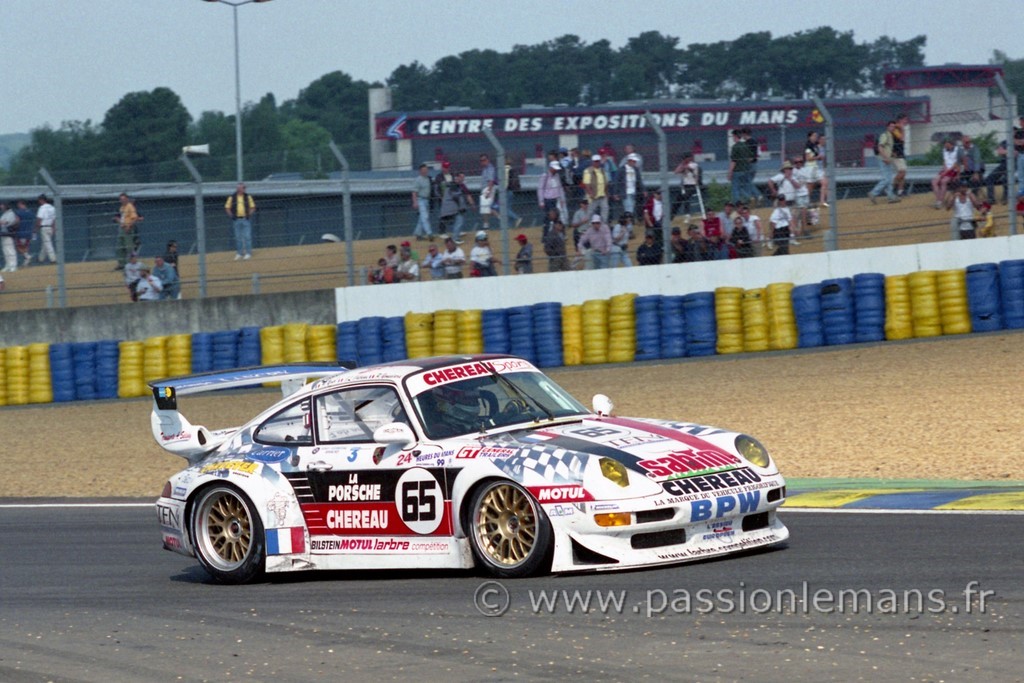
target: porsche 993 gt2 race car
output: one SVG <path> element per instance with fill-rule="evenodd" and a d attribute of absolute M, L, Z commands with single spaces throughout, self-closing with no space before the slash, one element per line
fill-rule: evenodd
<path fill-rule="evenodd" d="M 781 543 L 789 533 L 775 513 L 786 497 L 784 480 L 763 446 L 751 436 L 689 423 L 613 416 L 611 400 L 598 394 L 590 411 L 529 362 L 502 354 L 409 360 L 349 370 L 322 364 L 286 365 L 224 371 L 153 382 L 152 432 L 161 447 L 188 460 L 188 467 L 168 480 L 156 505 L 163 548 L 196 558 L 213 577 L 229 584 L 253 580 L 263 573 L 323 569 L 426 568 L 480 568 L 497 577 L 642 567 L 690 561 Z M 286 397 L 244 426 L 213 431 L 188 422 L 178 411 L 178 396 L 280 381 Z"/>

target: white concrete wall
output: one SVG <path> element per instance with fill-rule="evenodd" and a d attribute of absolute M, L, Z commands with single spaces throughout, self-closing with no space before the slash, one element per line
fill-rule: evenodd
<path fill-rule="evenodd" d="M 870 272 L 891 275 L 906 274 L 920 270 L 941 270 L 967 267 L 972 264 L 1024 258 L 1024 235 L 894 247 L 848 250 L 827 253 L 683 264 L 487 278 L 467 278 L 461 280 L 340 288 L 335 291 L 338 322 L 373 316 L 392 317 L 410 312 L 431 312 L 444 309 L 491 309 L 555 301 L 565 304 L 579 304 L 590 299 L 604 299 L 623 293 L 678 295 L 711 290 L 721 286 L 759 288 L 775 282 L 792 282 L 797 285 Z"/>

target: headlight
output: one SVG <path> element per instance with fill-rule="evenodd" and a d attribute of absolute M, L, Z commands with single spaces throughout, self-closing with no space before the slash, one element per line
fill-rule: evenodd
<path fill-rule="evenodd" d="M 767 468 L 771 461 L 767 451 L 763 445 L 752 437 L 745 435 L 738 435 L 735 441 L 735 446 L 740 455 L 758 467 Z"/>
<path fill-rule="evenodd" d="M 621 487 L 627 487 L 629 483 L 628 473 L 624 465 L 616 460 L 606 457 L 602 457 L 599 461 L 602 475 L 609 480 Z"/>

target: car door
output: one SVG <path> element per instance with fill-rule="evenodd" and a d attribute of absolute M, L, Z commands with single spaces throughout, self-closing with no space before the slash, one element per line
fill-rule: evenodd
<path fill-rule="evenodd" d="M 448 498 L 443 468 L 416 467 L 416 453 L 403 451 L 384 458 L 385 447 L 373 441 L 374 429 L 391 422 L 410 423 L 396 389 L 389 385 L 362 385 L 337 389 L 311 397 L 313 444 L 300 449 L 300 462 L 293 472 L 285 473 L 296 491 L 309 531 L 313 548 L 340 549 L 342 544 L 313 542 L 342 537 L 347 539 L 346 549 L 390 548 L 397 537 L 451 535 L 451 519 L 445 502 Z"/>

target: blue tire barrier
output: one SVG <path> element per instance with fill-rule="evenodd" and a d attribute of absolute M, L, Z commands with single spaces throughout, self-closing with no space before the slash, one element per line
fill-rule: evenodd
<path fill-rule="evenodd" d="M 531 305 L 532 324 L 534 351 L 538 367 L 558 367 L 564 365 L 562 338 L 562 315 L 561 304 L 557 302 L 547 302 Z"/>
<path fill-rule="evenodd" d="M 635 360 L 653 360 L 661 358 L 661 340 L 660 305 L 662 297 L 658 294 L 648 296 L 638 296 L 634 301 L 636 351 L 634 356 Z"/>
<path fill-rule="evenodd" d="M 104 340 L 97 342 L 96 350 L 96 399 L 118 398 L 119 368 L 120 352 L 118 340 Z"/>
<path fill-rule="evenodd" d="M 536 355 L 533 334 L 532 312 L 529 306 L 508 307 L 509 353 L 524 358 L 533 364 L 536 360 Z"/>
<path fill-rule="evenodd" d="M 53 402 L 69 402 L 75 400 L 75 387 L 74 364 L 72 344 L 68 343 L 50 344 L 49 351 L 49 356 Z"/>
<path fill-rule="evenodd" d="M 262 365 L 262 355 L 260 333 L 261 328 L 252 326 L 250 327 L 244 327 L 239 329 L 238 354 L 237 362 L 239 367 L 250 367 Z"/>
<path fill-rule="evenodd" d="M 821 315 L 821 287 L 817 283 L 793 287 L 791 297 L 798 334 L 798 348 L 806 348 L 819 347 L 825 345 L 825 341 Z"/>
<path fill-rule="evenodd" d="M 686 336 L 686 320 L 683 296 L 662 296 L 659 305 L 658 310 L 660 333 L 660 358 L 679 358 L 687 355 Z"/>
<path fill-rule="evenodd" d="M 336 345 L 337 360 L 344 365 L 357 364 L 358 348 L 358 321 L 347 321 L 337 324 Z"/>
<path fill-rule="evenodd" d="M 213 370 L 224 370 L 233 369 L 238 367 L 238 350 L 239 334 L 238 330 L 228 330 L 213 333 L 212 350 Z"/>
<path fill-rule="evenodd" d="M 1007 260 L 999 262 L 999 272 L 1000 290 L 1002 305 L 1002 322 L 1005 329 L 1019 329 L 1024 328 L 1024 260 Z"/>
<path fill-rule="evenodd" d="M 715 292 L 699 292 L 683 295 L 683 303 L 686 331 L 686 350 L 688 356 L 707 356 L 716 354 L 717 334 L 717 325 L 715 311 Z"/>
<path fill-rule="evenodd" d="M 481 324 L 482 328 L 482 335 L 485 353 L 509 353 L 511 349 L 508 313 L 507 309 L 482 310 Z"/>
<path fill-rule="evenodd" d="M 837 278 L 822 281 L 820 285 L 821 291 L 821 299 L 822 321 L 826 345 L 841 345 L 855 342 L 855 317 L 852 278 Z"/>
<path fill-rule="evenodd" d="M 408 358 L 406 343 L 404 316 L 396 316 L 384 319 L 382 326 L 382 355 L 384 363 L 401 360 Z"/>
<path fill-rule="evenodd" d="M 966 270 L 966 282 L 969 308 L 971 316 L 972 330 L 976 332 L 994 331 L 1003 329 L 1002 308 L 999 268 L 996 263 L 985 263 L 968 266 Z"/>
<path fill-rule="evenodd" d="M 384 318 L 380 316 L 371 316 L 358 319 L 357 336 L 358 345 L 356 361 L 360 367 L 383 362 L 383 351 L 382 328 Z"/>
<path fill-rule="evenodd" d="M 876 273 L 864 273 L 853 276 L 853 289 L 855 324 L 855 342 L 876 342 L 885 340 L 885 275 Z"/>
<path fill-rule="evenodd" d="M 213 371 L 213 333 L 193 333 L 191 339 L 191 369 L 192 373 L 198 373 Z"/>
<path fill-rule="evenodd" d="M 79 342 L 72 345 L 74 384 L 74 395 L 76 400 L 94 400 L 97 396 L 96 382 L 97 366 L 97 342 Z"/>

